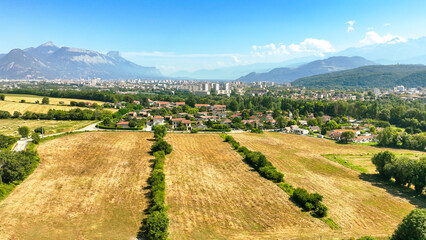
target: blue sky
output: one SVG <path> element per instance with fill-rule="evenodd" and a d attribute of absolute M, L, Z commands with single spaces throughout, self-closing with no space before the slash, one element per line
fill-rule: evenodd
<path fill-rule="evenodd" d="M 289 59 L 340 51 L 346 48 L 372 44 L 385 44 L 390 41 L 399 41 L 426 36 L 426 1 L 362 0 L 345 0 L 243 1 L 200 0 L 196 1 L 183 0 L 161 1 L 163 0 L 137 1 L 51 1 L 47 0 L 37 1 L 1 0 L 0 9 L 0 52 L 5 53 L 14 48 L 24 48 L 52 41 L 59 46 L 69 46 L 106 52 L 110 50 L 119 50 L 123 56 L 141 65 L 156 66 L 166 73 L 182 70 L 208 69 L 261 62 L 277 62 Z"/>

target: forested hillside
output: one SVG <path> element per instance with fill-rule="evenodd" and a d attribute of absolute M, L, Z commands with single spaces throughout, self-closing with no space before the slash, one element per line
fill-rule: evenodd
<path fill-rule="evenodd" d="M 426 83 L 425 79 L 426 75 L 426 66 L 422 65 L 376 65 L 372 66 L 367 66 L 354 69 L 318 75 L 296 79 L 291 85 L 322 88 L 372 88 L 376 87 L 381 88 L 391 88 L 398 85 L 403 85 L 406 87 L 425 87 Z"/>

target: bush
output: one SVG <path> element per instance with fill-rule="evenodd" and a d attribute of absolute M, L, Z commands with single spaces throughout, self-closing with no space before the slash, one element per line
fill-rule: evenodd
<path fill-rule="evenodd" d="M 391 238 L 391 240 L 426 240 L 426 209 L 414 209 L 411 213 L 404 217 L 402 221 L 398 226 Z"/>
<path fill-rule="evenodd" d="M 363 236 L 363 237 L 356 239 L 359 240 L 377 240 L 373 237 L 369 236 Z"/>
<path fill-rule="evenodd" d="M 35 144 L 38 144 L 41 140 L 41 139 L 38 133 L 33 133 L 31 137 L 32 138 L 32 142 Z"/>
<path fill-rule="evenodd" d="M 18 129 L 18 133 L 24 138 L 28 137 L 30 132 L 30 129 L 28 127 L 24 126 L 19 128 Z"/>
<path fill-rule="evenodd" d="M 327 207 L 321 203 L 323 196 L 317 193 L 310 194 L 304 189 L 300 188 L 296 188 L 291 196 L 292 201 L 293 200 L 300 206 L 305 210 L 308 211 L 314 210 L 313 215 L 314 216 L 319 217 L 321 218 L 326 216 L 327 214 Z"/>
<path fill-rule="evenodd" d="M 172 150 L 172 146 L 165 141 L 164 140 L 160 140 L 158 141 L 152 145 L 151 150 L 154 153 L 158 151 L 163 151 L 166 155 L 171 153 L 173 149 Z"/>
<path fill-rule="evenodd" d="M 10 146 L 14 144 L 17 140 L 15 137 L 8 136 L 2 135 L 0 133 L 0 149 L 8 148 Z"/>
<path fill-rule="evenodd" d="M 191 129 L 191 131 L 189 132 L 194 133 L 198 133 L 198 129 Z"/>
<path fill-rule="evenodd" d="M 147 239 L 152 240 L 166 240 L 168 235 L 168 229 L 169 219 L 165 210 L 161 211 L 155 211 L 150 214 L 146 221 L 145 227 L 145 231 Z"/>
<path fill-rule="evenodd" d="M 45 133 L 45 131 L 44 127 L 39 127 L 35 129 L 34 132 L 37 133 L 41 134 Z"/>
<path fill-rule="evenodd" d="M 293 186 L 287 183 L 278 183 L 277 185 L 283 190 L 290 196 L 292 196 L 294 191 L 295 190 Z"/>
<path fill-rule="evenodd" d="M 154 133 L 154 138 L 158 140 L 159 139 L 161 139 L 165 137 L 167 133 L 167 130 L 165 125 L 157 125 L 152 128 L 152 129 Z"/>

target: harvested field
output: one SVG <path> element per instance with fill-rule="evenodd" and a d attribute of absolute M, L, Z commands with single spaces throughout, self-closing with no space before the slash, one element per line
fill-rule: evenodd
<path fill-rule="evenodd" d="M 24 100 L 29 103 L 34 103 L 37 101 L 42 102 L 43 96 L 32 95 L 24 94 L 4 94 L 5 96 L 5 101 L 18 102 L 22 100 Z M 66 98 L 62 98 L 48 97 L 49 99 L 49 104 L 54 105 L 59 105 L 61 101 L 62 103 L 63 101 L 63 105 L 70 105 L 71 100 L 72 101 L 81 102 L 87 102 L 96 103 L 100 105 L 104 103 L 105 102 L 100 101 L 90 100 L 78 99 Z"/>
<path fill-rule="evenodd" d="M 46 113 L 51 109 L 60 110 L 64 110 L 68 111 L 77 107 L 66 106 L 48 105 L 29 103 L 10 102 L 6 101 L 0 101 L 0 110 L 8 111 L 12 114 L 16 111 L 17 111 L 23 114 L 27 111 L 29 111 L 39 113 Z"/>
<path fill-rule="evenodd" d="M 144 196 L 149 192 L 145 189 L 151 170 L 150 156 L 148 152 L 152 142 L 147 140 L 153 136 L 149 133 L 122 132 L 118 133 L 97 132 L 74 134 L 48 141 L 38 147 L 41 162 L 35 172 L 22 183 L 4 200 L 0 204 L 0 239 L 121 239 L 134 239 L 138 231 L 149 200 Z"/>
<path fill-rule="evenodd" d="M 38 127 L 45 127 L 45 134 L 52 134 L 61 132 L 65 132 L 80 129 L 97 121 L 84 121 L 54 120 L 29 120 L 7 119 L 0 119 L 0 134 L 12 136 L 20 136 L 18 132 L 18 128 L 22 126 L 27 126 L 32 131 Z"/>
<path fill-rule="evenodd" d="M 166 139 L 174 148 L 173 152 L 167 156 L 165 165 L 166 181 L 166 202 L 170 219 L 170 239 L 272 239 L 309 239 L 320 236 L 331 236 L 335 234 L 326 224 L 304 212 L 289 201 L 288 195 L 273 183 L 263 178 L 242 161 L 242 157 L 236 152 L 216 134 L 169 134 Z"/>
<path fill-rule="evenodd" d="M 274 133 L 254 134 L 245 133 L 241 134 L 231 134 L 238 142 L 252 150 L 262 152 L 277 168 L 285 174 L 285 180 L 296 187 L 302 187 L 311 192 L 318 192 L 324 196 L 324 203 L 329 209 L 329 215 L 342 229 L 338 237 L 350 236 L 355 237 L 369 235 L 380 237 L 390 236 L 403 217 L 415 207 L 426 207 L 425 202 L 385 187 L 381 187 L 380 183 L 374 181 L 370 174 L 360 174 L 337 163 L 326 159 L 320 154 L 335 154 L 372 155 L 377 152 L 387 150 L 368 146 L 346 145 L 340 145 L 328 140 L 289 134 Z M 412 151 L 389 149 L 398 154 L 417 153 Z M 312 228 L 310 232 L 314 232 L 317 230 Z"/>

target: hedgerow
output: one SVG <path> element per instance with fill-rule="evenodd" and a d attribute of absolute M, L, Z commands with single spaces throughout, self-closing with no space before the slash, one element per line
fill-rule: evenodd
<path fill-rule="evenodd" d="M 138 236 L 140 239 L 157 240 L 167 240 L 169 219 L 167 213 L 167 208 L 165 204 L 165 174 L 164 172 L 165 156 L 172 151 L 171 145 L 164 141 L 163 138 L 167 133 L 162 129 L 158 128 L 155 137 L 157 142 L 151 147 L 154 158 L 154 163 L 150 178 L 148 180 L 151 187 L 150 192 L 150 206 L 148 210 L 149 216 L 143 221 L 142 230 Z"/>
<path fill-rule="evenodd" d="M 272 163 L 267 160 L 266 156 L 259 152 L 255 152 L 251 151 L 246 147 L 240 145 L 233 137 L 226 134 L 219 135 L 224 139 L 224 141 L 229 143 L 232 147 L 235 150 L 243 157 L 245 162 L 255 169 L 261 176 L 276 183 L 278 187 L 279 187 L 289 195 L 292 200 L 306 211 L 312 211 L 311 215 L 315 217 L 322 218 L 327 216 L 327 212 L 328 208 L 323 204 L 321 203 L 323 196 L 317 193 L 308 193 L 307 190 L 300 188 L 295 188 L 290 184 L 284 182 L 284 174 L 280 172 L 274 167 Z"/>

